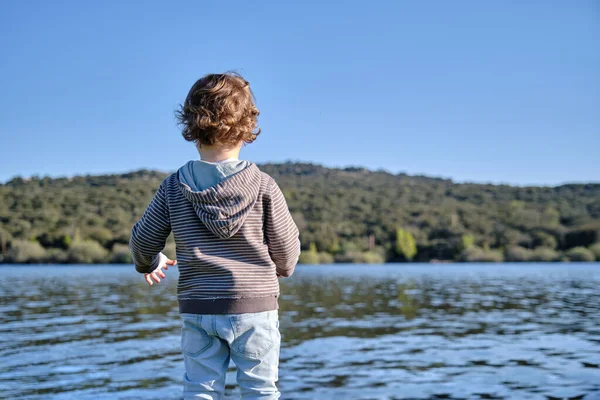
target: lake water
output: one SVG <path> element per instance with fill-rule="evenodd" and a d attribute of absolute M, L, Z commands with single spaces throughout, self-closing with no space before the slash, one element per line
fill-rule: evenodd
<path fill-rule="evenodd" d="M 282 399 L 600 399 L 600 264 L 414 265 L 359 265 L 299 266 L 294 277 L 281 281 L 280 321 L 283 340 L 280 371 Z M 0 399 L 180 399 L 183 365 L 179 347 L 181 326 L 175 297 L 177 270 L 169 270 L 167 280 L 150 288 L 130 266 L 16 266 L 0 265 Z M 238 398 L 233 365 L 228 373 L 228 399 Z"/>

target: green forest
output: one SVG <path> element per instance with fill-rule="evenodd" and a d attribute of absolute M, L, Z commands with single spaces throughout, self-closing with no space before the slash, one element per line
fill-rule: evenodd
<path fill-rule="evenodd" d="M 290 210 L 300 230 L 303 250 L 300 262 L 307 264 L 409 262 L 446 262 L 589 261 L 600 260 L 600 184 L 571 184 L 554 187 L 520 187 L 501 185 L 458 183 L 445 179 L 399 174 L 356 168 L 334 169 L 312 164 L 291 163 L 265 164 L 259 167 L 276 179 L 287 199 Z M 124 174 L 62 178 L 34 177 L 28 179 L 16 178 L 0 186 L 0 263 L 131 263 L 128 244 L 131 227 L 141 216 L 166 173 L 141 170 Z M 171 236 L 164 252 L 175 258 L 175 246 Z"/>

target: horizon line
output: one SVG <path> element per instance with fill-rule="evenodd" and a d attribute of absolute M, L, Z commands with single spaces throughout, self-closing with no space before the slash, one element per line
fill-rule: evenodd
<path fill-rule="evenodd" d="M 360 169 L 372 172 L 383 172 L 394 176 L 405 175 L 411 177 L 420 177 L 447 181 L 457 184 L 465 184 L 503 186 L 520 187 L 524 188 L 531 187 L 542 187 L 553 188 L 571 185 L 599 185 L 600 181 L 569 181 L 557 183 L 512 183 L 505 181 L 478 181 L 466 179 L 458 179 L 421 173 L 410 174 L 402 171 L 394 172 L 388 169 L 382 167 L 376 168 L 370 168 L 365 166 L 348 164 L 343 166 L 337 165 L 327 165 L 315 162 L 296 160 L 287 160 L 282 162 L 274 162 L 276 161 L 256 163 L 258 166 L 265 165 L 305 164 L 330 169 L 344 170 L 353 169 Z M 70 175 L 34 174 L 27 176 L 17 174 L 5 180 L 0 180 L 0 185 L 5 185 L 18 178 L 28 181 L 36 178 L 41 179 L 47 178 L 54 179 L 71 179 L 76 177 L 122 175 L 143 171 L 156 172 L 168 174 L 175 171 L 166 171 L 158 169 L 152 169 L 144 167 L 141 167 L 119 172 L 105 172 L 93 173 L 87 172 L 77 173 Z"/>

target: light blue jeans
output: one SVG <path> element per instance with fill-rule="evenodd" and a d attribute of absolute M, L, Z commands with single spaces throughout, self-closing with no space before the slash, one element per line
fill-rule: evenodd
<path fill-rule="evenodd" d="M 281 339 L 279 329 L 278 310 L 258 313 L 211 315 L 190 314 L 184 313 L 180 314 L 183 321 L 181 343 L 185 366 L 184 383 L 184 400 L 193 399 L 222 400 L 225 389 L 225 375 L 231 359 L 237 365 L 237 380 L 243 400 L 270 400 L 280 398 L 280 393 L 277 388 L 279 356 Z"/>

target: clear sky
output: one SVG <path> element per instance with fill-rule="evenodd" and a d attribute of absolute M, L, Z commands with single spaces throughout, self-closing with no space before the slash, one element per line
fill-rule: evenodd
<path fill-rule="evenodd" d="M 243 150 L 242 157 L 258 162 L 298 160 L 333 166 L 360 165 L 375 169 L 448 177 L 460 181 L 554 184 L 578 181 L 600 181 L 600 4 L 593 0 L 559 1 L 459 1 L 62 1 L 0 0 L 0 183 L 14 176 L 94 174 L 122 172 L 145 168 L 169 171 L 198 156 L 193 145 L 183 140 L 172 114 L 194 81 L 206 73 L 237 70 L 251 82 L 261 114 L 259 121 L 263 131 L 258 140 Z"/>

